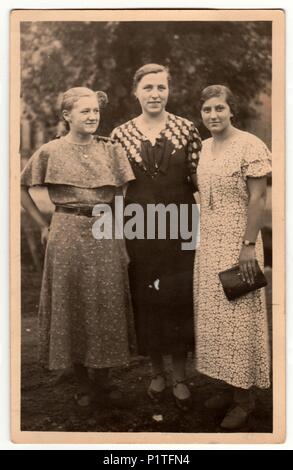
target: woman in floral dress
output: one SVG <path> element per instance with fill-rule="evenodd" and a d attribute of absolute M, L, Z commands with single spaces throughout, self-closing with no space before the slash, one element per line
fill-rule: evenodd
<path fill-rule="evenodd" d="M 130 338 L 134 331 L 131 310 L 127 271 L 127 263 L 121 240 L 109 239 L 95 239 L 91 231 L 100 214 L 93 216 L 93 207 L 97 204 L 111 204 L 117 191 L 134 178 L 131 167 L 121 146 L 107 138 L 97 138 L 93 136 L 99 124 L 101 95 L 86 88 L 76 87 L 64 92 L 61 110 L 69 132 L 65 136 L 42 145 L 31 158 L 22 172 L 22 204 L 39 226 L 43 243 L 47 244 L 39 308 L 39 356 L 41 364 L 51 370 L 64 369 L 73 366 L 79 383 L 79 391 L 75 397 L 79 406 L 88 406 L 93 396 L 90 378 L 99 386 L 99 394 L 107 391 L 107 377 L 109 368 L 124 366 L 128 363 Z M 46 185 L 55 209 L 50 226 L 29 195 L 29 186 Z"/>
<path fill-rule="evenodd" d="M 148 391 L 149 396 L 157 401 L 167 386 L 164 374 L 163 354 L 171 354 L 173 364 L 173 393 L 178 407 L 185 408 L 189 406 L 190 393 L 185 382 L 185 365 L 187 351 L 193 348 L 192 277 L 194 250 L 182 250 L 182 244 L 185 240 L 180 235 L 175 239 L 170 238 L 170 222 L 167 226 L 167 237 L 159 240 L 158 235 L 153 239 L 147 238 L 147 210 L 150 204 L 175 205 L 179 209 L 182 203 L 188 208 L 190 224 L 192 206 L 195 202 L 193 195 L 194 188 L 191 181 L 196 172 L 201 142 L 198 132 L 191 121 L 167 112 L 166 108 L 169 92 L 169 71 L 159 64 L 147 64 L 140 68 L 134 76 L 134 92 L 143 113 L 113 130 L 112 137 L 123 145 L 137 179 L 127 187 L 126 206 L 136 202 L 144 209 L 145 218 L 141 221 L 139 229 L 144 225 L 144 239 L 127 240 L 127 246 L 130 257 L 130 283 L 135 312 L 136 328 L 140 353 L 150 355 L 153 375 Z"/>
<path fill-rule="evenodd" d="M 198 171 L 198 184 L 200 197 L 201 217 L 200 246 L 196 256 L 194 289 L 195 309 L 196 367 L 200 372 L 231 385 L 231 393 L 213 397 L 206 402 L 207 408 L 218 408 L 232 405 L 221 424 L 224 429 L 237 429 L 243 424 L 254 407 L 254 400 L 250 391 L 251 387 L 269 388 L 270 384 L 270 370 L 268 340 L 268 330 L 264 289 L 252 292 L 234 301 L 227 300 L 219 279 L 218 273 L 240 263 L 242 276 L 248 283 L 253 280 L 255 269 L 255 258 L 263 268 L 263 247 L 260 231 L 266 198 L 266 177 L 271 171 L 270 152 L 261 140 L 248 132 L 244 132 L 234 127 L 231 122 L 235 109 L 234 99 L 230 90 L 220 84 L 203 89 L 201 101 L 201 113 L 204 124 L 213 136 L 204 141 Z"/>

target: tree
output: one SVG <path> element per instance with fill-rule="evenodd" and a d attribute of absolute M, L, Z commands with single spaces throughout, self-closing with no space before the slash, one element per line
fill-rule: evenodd
<path fill-rule="evenodd" d="M 131 92 L 133 74 L 138 67 L 147 62 L 157 62 L 169 66 L 172 77 L 172 87 L 168 109 L 175 113 L 191 119 L 200 125 L 199 112 L 197 106 L 200 90 L 209 84 L 220 83 L 228 85 L 239 98 L 239 109 L 238 120 L 241 126 L 245 128 L 246 123 L 255 113 L 252 103 L 261 91 L 270 92 L 271 70 L 271 22 L 89 22 L 60 22 L 22 22 L 21 27 L 21 75 L 23 107 L 23 114 L 31 119 L 43 122 L 48 130 L 48 139 L 54 135 L 59 120 L 57 98 L 64 91 L 73 86 L 87 86 L 105 91 L 109 97 L 109 104 L 103 113 L 99 133 L 107 135 L 113 127 L 129 119 L 140 111 Z"/>

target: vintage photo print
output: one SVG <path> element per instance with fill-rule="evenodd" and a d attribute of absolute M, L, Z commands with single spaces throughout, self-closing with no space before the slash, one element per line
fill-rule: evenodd
<path fill-rule="evenodd" d="M 11 293 L 11 439 L 17 443 L 187 443 L 279 443 L 285 440 L 284 166 L 284 12 L 280 10 L 16 10 L 11 12 L 10 135 Z"/>

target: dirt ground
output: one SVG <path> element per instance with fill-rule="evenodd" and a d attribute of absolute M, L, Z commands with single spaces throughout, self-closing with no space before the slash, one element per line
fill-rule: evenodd
<path fill-rule="evenodd" d="M 22 356 L 21 379 L 21 427 L 23 431 L 112 432 L 153 432 L 214 433 L 222 432 L 219 426 L 224 413 L 212 413 L 204 408 L 203 402 L 215 393 L 226 388 L 224 384 L 206 377 L 195 372 L 192 356 L 188 360 L 188 381 L 192 394 L 192 408 L 187 414 L 176 408 L 172 395 L 171 386 L 167 389 L 164 399 L 160 405 L 153 405 L 147 396 L 146 391 L 150 375 L 150 364 L 146 358 L 134 358 L 129 368 L 111 371 L 112 382 L 123 392 L 123 400 L 115 406 L 110 406 L 102 400 L 85 409 L 77 406 L 73 398 L 77 388 L 73 374 L 70 370 L 57 374 L 41 369 L 37 362 L 37 313 L 41 274 L 33 265 L 27 246 L 23 243 L 22 270 Z M 256 391 L 257 407 L 241 432 L 257 432 L 268 433 L 272 432 L 272 390 Z M 269 323 L 271 328 L 271 270 L 265 270 L 270 282 L 267 291 Z M 170 365 L 167 360 L 168 381 L 170 385 Z"/>

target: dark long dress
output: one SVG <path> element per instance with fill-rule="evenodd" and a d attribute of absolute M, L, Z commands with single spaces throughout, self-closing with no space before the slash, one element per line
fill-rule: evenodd
<path fill-rule="evenodd" d="M 188 208 L 189 228 L 191 228 L 191 214 L 192 206 L 195 202 L 193 194 L 194 189 L 189 176 L 196 171 L 201 143 L 199 135 L 192 122 L 169 113 L 166 126 L 157 139 L 154 145 L 143 135 L 132 120 L 114 129 L 112 137 L 120 142 L 127 152 L 136 180 L 130 183 L 127 192 L 125 204 L 139 203 L 144 210 L 144 239 L 127 240 L 127 246 L 130 257 L 130 284 L 134 308 L 139 351 L 142 355 L 158 352 L 167 354 L 186 351 L 193 348 L 193 299 L 192 290 L 194 250 L 182 250 L 182 237 L 175 239 L 170 239 L 170 220 L 167 220 L 166 239 L 155 238 L 146 240 L 147 222 L 146 213 L 148 204 L 175 204 L 178 209 L 180 204 L 186 204 Z"/>

